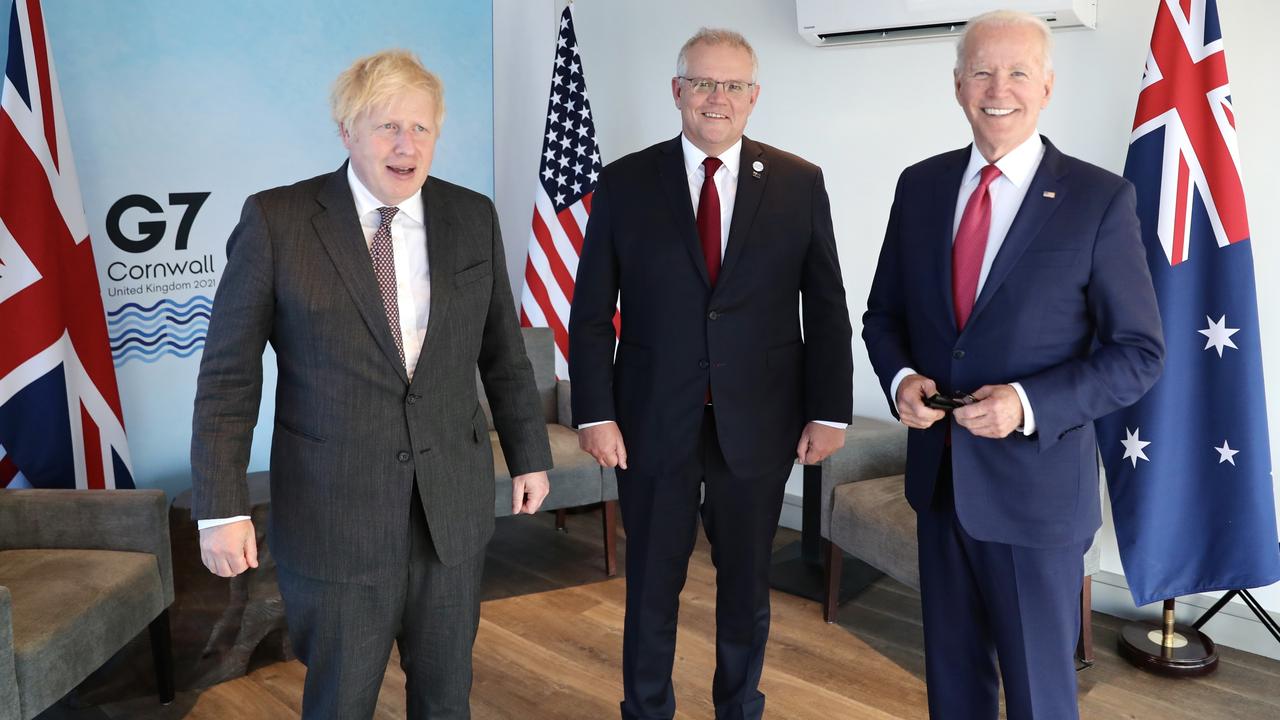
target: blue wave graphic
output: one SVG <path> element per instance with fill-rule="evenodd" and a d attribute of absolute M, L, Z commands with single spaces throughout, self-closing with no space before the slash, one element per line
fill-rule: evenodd
<path fill-rule="evenodd" d="M 128 357 L 115 358 L 114 365 L 119 367 L 133 360 L 138 360 L 149 364 L 157 361 L 166 355 L 172 355 L 178 358 L 184 358 L 189 357 L 200 351 L 203 347 L 203 343 L 200 343 L 186 350 L 179 351 L 175 350 L 165 350 L 154 354 L 146 355 L 139 353 L 135 353 Z M 131 350 L 125 350 L 125 354 L 129 354 Z"/>
<path fill-rule="evenodd" d="M 191 308 L 179 313 L 174 314 L 167 310 L 161 312 L 167 313 L 162 315 L 158 312 L 154 315 L 145 315 L 136 310 L 132 310 L 108 322 L 111 326 L 117 326 L 135 321 L 144 324 L 158 320 L 174 320 L 185 319 L 201 315 L 208 319 L 212 307 L 199 306 Z"/>
<path fill-rule="evenodd" d="M 166 323 L 162 322 L 152 327 L 129 327 L 118 333 L 110 336 L 110 342 L 114 344 L 131 337 L 136 337 L 146 339 L 151 339 L 168 332 L 176 332 L 180 329 L 171 327 Z M 207 322 L 197 319 L 191 325 L 180 328 L 182 332 L 207 331 Z"/>
<path fill-rule="evenodd" d="M 165 333 L 153 339 L 147 339 L 136 337 L 128 338 L 118 343 L 112 343 L 111 348 L 113 355 L 129 348 L 150 348 L 163 343 L 178 343 L 189 344 L 194 341 L 203 342 L 205 338 L 205 333 L 202 329 L 187 334 Z"/>
<path fill-rule="evenodd" d="M 190 298 L 185 302 L 180 303 L 169 298 L 164 298 L 149 306 L 144 307 L 138 303 L 130 302 L 106 313 L 109 318 L 113 318 L 122 314 L 128 310 L 138 310 L 144 313 L 150 313 L 161 307 L 169 307 L 183 309 L 197 302 L 202 302 L 211 307 L 213 299 L 207 296 L 197 295 Z"/>

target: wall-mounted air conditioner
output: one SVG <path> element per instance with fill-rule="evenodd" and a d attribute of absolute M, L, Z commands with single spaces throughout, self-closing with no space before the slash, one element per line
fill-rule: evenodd
<path fill-rule="evenodd" d="M 939 37 L 959 34 L 967 19 L 987 11 L 1000 8 L 1025 11 L 1045 19 L 1052 28 L 1095 28 L 1097 0 L 795 0 L 799 34 L 816 47 Z"/>

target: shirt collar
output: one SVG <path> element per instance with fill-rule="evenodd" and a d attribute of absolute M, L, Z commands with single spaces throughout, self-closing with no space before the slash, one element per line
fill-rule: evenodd
<path fill-rule="evenodd" d="M 1031 177 L 1044 153 L 1044 144 L 1038 130 L 1025 141 L 1006 154 L 995 164 L 1003 176 L 1016 187 L 1022 187 Z M 985 159 L 975 145 L 971 146 L 970 159 L 964 175 L 964 183 L 974 182 L 981 169 L 990 163 Z"/>
<path fill-rule="evenodd" d="M 683 155 L 687 176 L 692 176 L 701 165 L 708 155 L 695 145 L 682 133 L 681 140 Z M 718 156 L 727 172 L 730 179 L 736 178 L 738 174 L 742 144 L 742 139 L 740 139 Z"/>
<path fill-rule="evenodd" d="M 358 217 L 363 219 L 371 213 L 376 213 L 383 205 L 359 179 L 350 163 L 347 165 L 347 177 L 356 207 Z M 400 212 L 396 215 L 402 215 L 409 220 L 425 226 L 424 204 L 421 190 L 396 206 Z"/>

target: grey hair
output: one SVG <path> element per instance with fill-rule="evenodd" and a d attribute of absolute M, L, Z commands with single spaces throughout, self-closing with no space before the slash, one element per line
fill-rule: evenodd
<path fill-rule="evenodd" d="M 1009 10 L 994 10 L 971 18 L 966 24 L 958 39 L 956 46 L 956 60 L 953 72 L 958 76 L 964 62 L 968 39 L 971 31 L 980 26 L 1003 27 L 1024 26 L 1036 29 L 1041 35 L 1043 52 L 1042 67 L 1046 74 L 1053 71 L 1052 59 L 1053 38 L 1050 26 L 1044 19 L 1026 12 Z"/>
<path fill-rule="evenodd" d="M 750 57 L 752 65 L 752 71 L 751 82 L 756 82 L 758 71 L 758 58 L 753 48 L 743 35 L 735 31 L 727 29 L 702 27 L 682 45 L 677 57 L 676 76 L 685 77 L 687 70 L 687 53 L 693 47 L 700 44 L 715 45 L 726 45 L 746 51 Z"/>

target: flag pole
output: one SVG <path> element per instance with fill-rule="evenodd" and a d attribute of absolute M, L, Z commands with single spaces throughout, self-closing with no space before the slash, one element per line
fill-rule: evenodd
<path fill-rule="evenodd" d="M 1212 673 L 1218 666 L 1218 656 L 1215 645 L 1210 638 L 1198 629 L 1199 625 L 1191 626 L 1177 624 L 1175 617 L 1175 599 L 1165 599 L 1160 623 L 1147 621 L 1130 623 L 1123 627 L 1117 641 L 1120 655 L 1138 668 L 1167 677 L 1199 677 Z"/>

